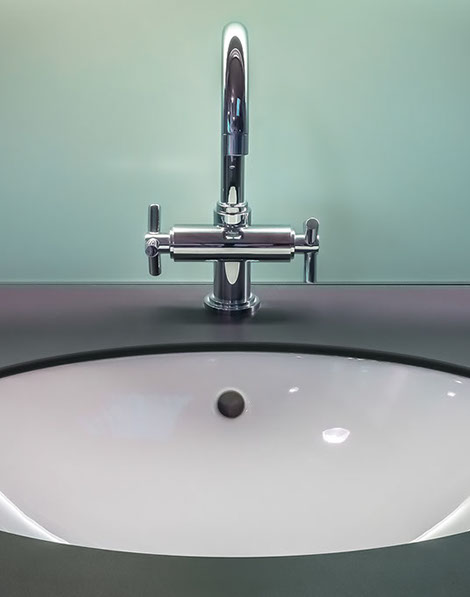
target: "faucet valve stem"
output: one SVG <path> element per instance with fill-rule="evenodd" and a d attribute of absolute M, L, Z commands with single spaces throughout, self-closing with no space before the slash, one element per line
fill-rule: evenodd
<path fill-rule="evenodd" d="M 145 252 L 146 254 L 149 258 L 153 258 L 157 257 L 158 253 L 159 245 L 160 244 L 158 240 L 152 238 L 147 241 L 146 244 Z"/>

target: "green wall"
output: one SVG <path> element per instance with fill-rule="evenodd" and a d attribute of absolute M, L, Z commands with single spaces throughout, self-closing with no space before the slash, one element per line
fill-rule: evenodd
<path fill-rule="evenodd" d="M 220 53 L 222 27 L 231 20 L 240 20 L 248 27 L 250 46 L 250 154 L 247 159 L 247 198 L 253 210 L 254 224 L 290 224 L 300 229 L 304 218 L 314 215 L 321 220 L 320 282 L 470 282 L 470 0 L 237 0 L 0 0 L 0 281 L 129 282 L 150 280 L 143 248 L 148 202 L 162 203 L 164 229 L 179 223 L 210 223 L 219 191 Z M 162 281 L 210 279 L 211 264 L 175 264 L 164 258 Z M 301 261 L 290 264 L 254 265 L 255 280 L 295 281 L 301 278 Z"/>

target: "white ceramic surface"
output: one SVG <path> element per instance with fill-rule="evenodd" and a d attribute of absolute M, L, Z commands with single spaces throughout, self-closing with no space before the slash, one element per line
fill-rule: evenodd
<path fill-rule="evenodd" d="M 3 378 L 0 383 L 0 529 L 48 540 L 108 549 L 178 555 L 251 556 L 318 553 L 381 547 L 465 531 L 470 528 L 470 467 L 470 380 L 445 373 L 404 365 L 341 357 L 271 353 L 213 353 L 140 356 L 64 365 Z M 247 410 L 237 419 L 224 419 L 216 409 L 217 396 L 227 388 L 238 389 L 246 398 Z"/>

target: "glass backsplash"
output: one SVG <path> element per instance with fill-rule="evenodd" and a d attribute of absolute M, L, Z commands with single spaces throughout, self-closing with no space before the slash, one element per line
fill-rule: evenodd
<path fill-rule="evenodd" d="M 175 224 L 212 223 L 212 211 L 219 194 L 221 33 L 226 22 L 237 20 L 247 25 L 250 45 L 250 153 L 246 161 L 246 193 L 256 224 L 288 224 L 300 229 L 305 218 L 316 215 L 321 221 L 321 250 L 318 261 L 320 282 L 470 282 L 470 2 L 463 0 L 239 0 L 235 3 L 210 0 L 0 0 L 0 282 L 150 282 L 142 241 L 147 228 L 147 204 L 161 202 L 164 230 Z M 179 264 L 164 257 L 162 281 L 197 281 L 211 278 L 211 264 Z M 301 258 L 290 264 L 254 264 L 255 281 L 300 281 Z"/>

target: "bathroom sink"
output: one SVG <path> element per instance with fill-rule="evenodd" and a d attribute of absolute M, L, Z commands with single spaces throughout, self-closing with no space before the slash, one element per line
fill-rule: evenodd
<path fill-rule="evenodd" d="M 197 556 L 270 556 L 320 553 L 383 547 L 462 532 L 470 529 L 470 472 L 467 461 L 470 450 L 470 379 L 452 374 L 408 365 L 336 356 L 265 352 L 196 352 L 114 358 L 55 366 L 0 378 L 0 530 L 52 541 L 124 551 Z"/>

